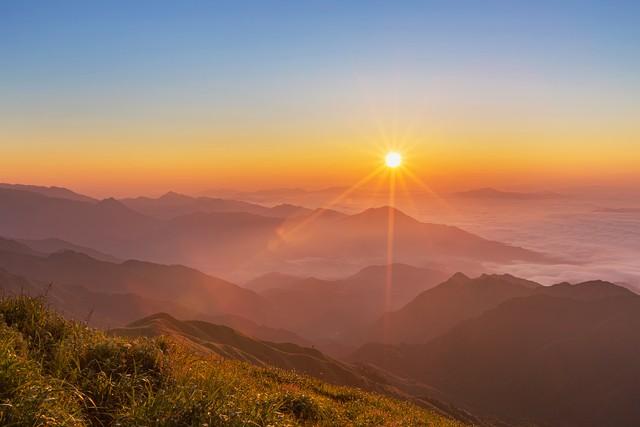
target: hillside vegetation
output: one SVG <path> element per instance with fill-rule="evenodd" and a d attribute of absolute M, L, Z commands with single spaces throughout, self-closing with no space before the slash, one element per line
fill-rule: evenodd
<path fill-rule="evenodd" d="M 50 426 L 219 426 L 283 426 L 287 425 L 356 426 L 454 426 L 460 423 L 408 403 L 346 387 L 333 386 L 285 370 L 255 367 L 248 363 L 198 355 L 177 342 L 166 338 L 117 338 L 64 319 L 46 308 L 41 300 L 25 297 L 0 299 L 0 425 L 19 426 L 29 425 Z"/>

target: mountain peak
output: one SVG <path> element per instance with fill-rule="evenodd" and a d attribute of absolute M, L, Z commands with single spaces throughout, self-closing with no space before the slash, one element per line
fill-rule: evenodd
<path fill-rule="evenodd" d="M 77 193 L 64 187 L 31 185 L 25 184 L 18 184 L 0 183 L 0 188 L 2 188 L 20 191 L 26 191 L 39 194 L 47 197 L 94 203 L 96 200 L 88 196 Z"/>
<path fill-rule="evenodd" d="M 388 205 L 384 205 L 379 207 L 369 208 L 363 211 L 352 216 L 352 218 L 366 219 L 377 220 L 388 220 L 390 214 L 394 214 L 395 221 L 404 220 L 413 222 L 417 223 L 419 221 L 396 208 Z"/>
<path fill-rule="evenodd" d="M 188 196 L 174 191 L 169 191 L 162 196 L 158 199 L 165 200 L 188 200 L 192 198 Z"/>
<path fill-rule="evenodd" d="M 461 272 L 457 272 L 451 276 L 449 280 L 450 281 L 459 281 L 457 282 L 463 281 L 467 281 L 471 280 L 470 278 L 463 273 Z"/>
<path fill-rule="evenodd" d="M 121 211 L 122 210 L 130 210 L 123 203 L 112 197 L 101 200 L 95 206 L 100 208 L 102 209 L 106 209 L 114 211 L 117 210 Z"/>

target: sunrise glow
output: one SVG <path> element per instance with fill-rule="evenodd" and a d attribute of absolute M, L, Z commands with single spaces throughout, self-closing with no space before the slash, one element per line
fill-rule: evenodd
<path fill-rule="evenodd" d="M 387 167 L 391 168 L 395 168 L 399 167 L 402 163 L 402 158 L 401 154 L 397 152 L 392 151 L 388 153 L 387 153 L 385 157 L 385 163 Z"/>

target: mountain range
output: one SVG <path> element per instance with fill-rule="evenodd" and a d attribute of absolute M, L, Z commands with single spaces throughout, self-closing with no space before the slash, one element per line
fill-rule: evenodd
<path fill-rule="evenodd" d="M 591 426 L 613 425 L 620 426 L 636 425 L 640 412 L 633 397 L 640 394 L 640 369 L 635 361 L 640 355 L 640 339 L 637 333 L 640 323 L 640 297 L 629 290 L 607 282 L 593 281 L 572 285 L 565 283 L 544 287 L 508 276 L 484 276 L 474 279 L 456 275 L 448 281 L 420 295 L 411 304 L 411 310 L 402 309 L 404 325 L 409 325 L 409 315 L 413 313 L 413 343 L 392 344 L 368 343 L 351 355 L 351 360 L 365 363 L 429 385 L 444 393 L 446 400 L 482 416 L 496 417 L 512 425 Z M 438 309 L 438 314 L 419 313 L 418 306 L 424 311 Z M 446 321 L 433 323 L 437 315 L 445 317 Z M 389 337 L 398 330 L 399 324 L 393 324 Z"/>
<path fill-rule="evenodd" d="M 369 209 L 352 216 L 329 210 L 310 210 L 289 206 L 266 208 L 240 202 L 193 198 L 172 194 L 156 199 L 84 201 L 45 196 L 39 192 L 1 188 L 0 193 L 0 235 L 12 238 L 32 240 L 56 238 L 106 254 L 114 254 L 121 259 L 133 258 L 167 264 L 184 264 L 224 277 L 245 278 L 273 271 L 325 275 L 330 267 L 332 272 L 341 275 L 354 272 L 367 265 L 385 263 L 387 259 L 387 230 L 390 214 L 396 218 L 393 243 L 394 259 L 398 262 L 421 265 L 427 262 L 455 263 L 464 260 L 476 262 L 508 262 L 518 260 L 533 262 L 548 262 L 552 260 L 549 256 L 521 248 L 485 239 L 455 227 L 420 222 L 393 208 L 385 207 Z"/>
<path fill-rule="evenodd" d="M 461 192 L 451 193 L 449 197 L 465 199 L 481 199 L 502 200 L 507 200 L 511 201 L 516 200 L 537 200 L 556 199 L 564 197 L 561 194 L 552 192 L 522 192 L 504 191 L 488 187 L 486 188 L 480 188 Z"/>
<path fill-rule="evenodd" d="M 0 254 L 0 291 L 5 295 L 25 294 L 41 297 L 65 316 L 127 336 L 171 335 L 198 352 L 301 372 L 333 383 L 359 387 L 403 397 L 476 425 L 601 426 L 634 426 L 640 415 L 634 396 L 640 395 L 640 334 L 640 296 L 616 284 L 596 280 L 547 286 L 507 274 L 480 274 L 487 262 L 495 266 L 520 261 L 531 263 L 556 262 L 554 257 L 483 238 L 456 227 L 421 222 L 392 207 L 371 208 L 355 214 L 290 205 L 264 206 L 244 201 L 187 196 L 171 192 L 157 198 L 95 200 L 63 188 L 2 184 L 0 188 Z M 243 271 L 243 281 L 228 279 Z M 388 235 L 390 218 L 394 220 L 393 234 Z M 460 265 L 472 267 L 453 274 Z"/>
<path fill-rule="evenodd" d="M 280 316 L 281 325 L 288 325 L 292 330 L 317 342 L 329 341 L 340 341 L 344 344 L 351 332 L 371 323 L 387 311 L 402 307 L 423 291 L 442 282 L 449 274 L 430 268 L 419 268 L 401 264 L 366 267 L 357 273 L 342 279 L 332 280 L 324 280 L 312 277 L 302 278 L 280 274 L 268 274 L 255 279 L 245 284 L 247 288 L 254 290 L 270 302 Z"/>

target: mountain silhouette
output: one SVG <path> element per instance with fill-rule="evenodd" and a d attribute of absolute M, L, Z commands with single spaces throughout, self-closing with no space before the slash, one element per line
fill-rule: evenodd
<path fill-rule="evenodd" d="M 549 258 L 539 253 L 493 241 L 487 240 L 456 227 L 421 222 L 392 207 L 370 208 L 357 214 L 337 217 L 321 216 L 308 222 L 304 218 L 296 218 L 286 221 L 281 228 L 280 233 L 282 237 L 281 251 L 293 257 L 342 257 L 346 259 L 363 258 L 385 260 L 387 256 L 389 216 L 393 217 L 393 256 L 396 261 L 415 265 L 426 259 L 433 261 L 454 257 L 499 261 L 516 260 L 528 260 L 534 262 L 547 262 Z"/>
<path fill-rule="evenodd" d="M 98 260 L 117 263 L 123 262 L 121 260 L 108 254 L 103 253 L 94 249 L 74 244 L 60 239 L 52 238 L 47 239 L 31 240 L 20 240 L 19 242 L 42 254 L 50 254 L 58 252 L 71 251 L 88 255 L 93 258 Z"/>
<path fill-rule="evenodd" d="M 384 314 L 360 340 L 363 341 L 389 343 L 423 343 L 445 332 L 461 321 L 474 317 L 506 300 L 516 297 L 530 295 L 542 285 L 508 275 L 485 275 L 472 279 L 461 273 L 457 273 L 443 283 L 421 293 L 399 310 Z"/>
<path fill-rule="evenodd" d="M 640 369 L 635 362 L 640 355 L 640 339 L 637 333 L 640 323 L 640 297 L 628 290 L 607 282 L 592 281 L 573 285 L 564 283 L 548 287 L 530 286 L 531 295 L 510 298 L 479 314 L 461 321 L 442 334 L 423 344 L 404 345 L 370 344 L 362 347 L 353 355 L 353 359 L 383 368 L 417 381 L 423 381 L 444 393 L 450 401 L 480 415 L 497 417 L 517 425 L 531 423 L 553 426 L 596 426 L 605 425 L 628 426 L 635 425 L 640 413 L 634 397 L 640 393 Z M 483 280 L 493 280 L 498 288 L 504 286 L 500 279 L 487 276 Z"/>
<path fill-rule="evenodd" d="M 477 189 L 454 193 L 450 196 L 457 198 L 480 199 L 509 200 L 534 200 L 555 199 L 563 197 L 562 195 L 552 192 L 519 192 L 503 191 L 492 188 L 481 188 Z"/>
<path fill-rule="evenodd" d="M 271 208 L 248 202 L 227 199 L 206 197 L 193 197 L 173 192 L 169 192 L 158 198 L 139 197 L 119 200 L 130 208 L 146 215 L 162 219 L 169 219 L 181 216 L 197 213 L 226 212 L 241 212 L 270 217 L 287 217 L 309 212 L 309 209 L 291 205 L 281 205 Z"/>
<path fill-rule="evenodd" d="M 26 278 L 47 283 L 51 282 L 69 286 L 80 286 L 90 291 L 115 294 L 135 294 L 141 297 L 155 300 L 168 301 L 186 307 L 192 312 L 206 313 L 210 315 L 218 314 L 233 314 L 263 323 L 269 318 L 269 305 L 263 298 L 253 292 L 223 280 L 205 274 L 193 269 L 177 265 L 170 266 L 132 260 L 117 264 L 94 259 L 86 255 L 70 251 L 54 253 L 43 257 L 20 253 L 0 251 L 0 268 Z"/>
<path fill-rule="evenodd" d="M 22 191 L 27 191 L 43 195 L 49 197 L 65 199 L 86 202 L 97 202 L 97 200 L 91 197 L 81 194 L 75 192 L 66 188 L 53 186 L 43 186 L 19 184 L 0 183 L 0 188 L 10 189 Z"/>
<path fill-rule="evenodd" d="M 445 265 L 462 260 L 501 262 L 520 260 L 532 262 L 549 262 L 550 258 L 542 254 L 482 238 L 455 227 L 420 222 L 393 208 L 370 209 L 355 215 L 348 215 L 328 210 L 317 210 L 287 217 L 265 216 L 244 212 L 198 212 L 167 219 L 161 219 L 143 214 L 114 199 L 91 203 L 50 197 L 26 191 L 0 189 L 0 235 L 31 240 L 57 238 L 123 259 L 134 258 L 168 264 L 180 263 L 228 277 L 242 273 L 246 276 L 275 271 L 305 270 L 312 274 L 325 274 L 329 265 L 335 265 L 334 270 L 341 274 L 353 272 L 355 267 L 387 262 L 388 216 L 391 212 L 395 218 L 393 253 L 395 262 L 420 265 L 428 261 Z M 183 198 L 178 195 L 168 195 L 168 199 Z M 275 209 L 292 210 L 287 207 Z"/>
<path fill-rule="evenodd" d="M 370 266 L 349 277 L 335 280 L 324 280 L 310 277 L 302 278 L 272 273 L 258 278 L 244 285 L 251 289 L 256 290 L 271 303 L 279 317 L 281 324 L 309 338 L 321 341 L 327 339 L 344 341 L 349 333 L 370 323 L 387 310 L 401 307 L 422 291 L 436 285 L 446 278 L 447 274 L 437 270 L 426 268 L 419 268 L 401 264 L 394 264 L 390 266 Z M 389 272 L 391 280 L 389 284 Z"/>

